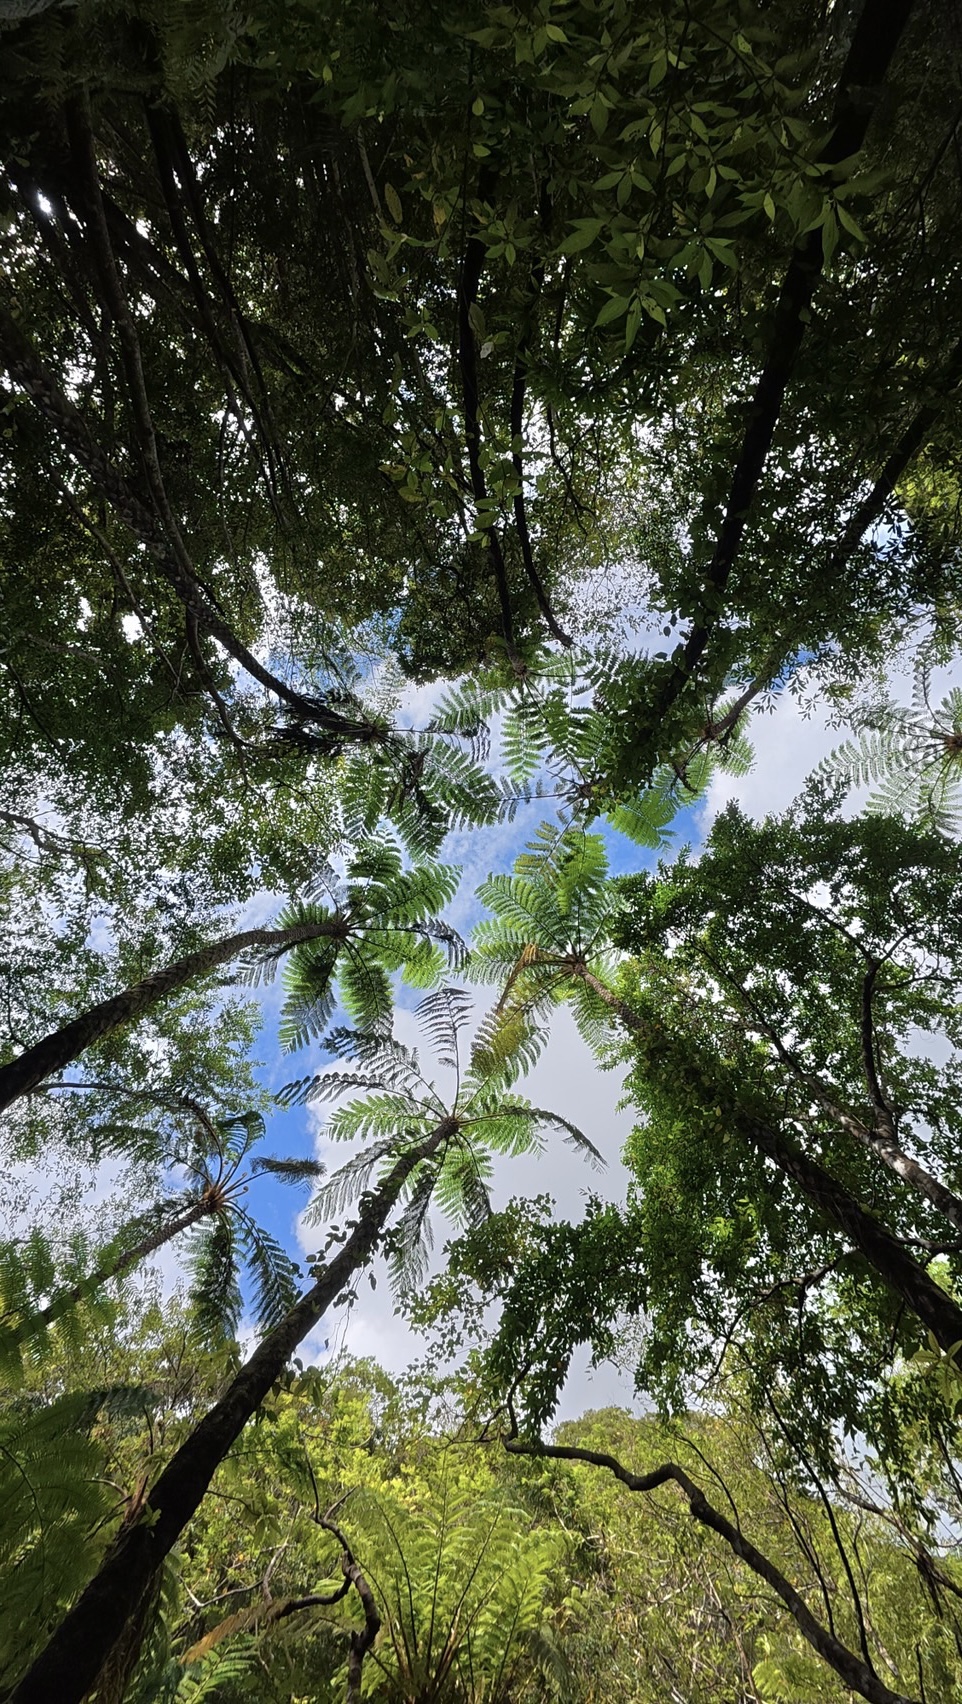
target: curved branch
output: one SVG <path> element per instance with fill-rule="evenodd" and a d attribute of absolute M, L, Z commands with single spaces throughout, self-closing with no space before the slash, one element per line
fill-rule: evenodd
<path fill-rule="evenodd" d="M 772 1588 L 788 1609 L 804 1638 L 842 1681 L 872 1704 L 914 1704 L 905 1694 L 891 1690 L 859 1656 L 841 1643 L 813 1614 L 797 1590 L 771 1560 L 710 1502 L 681 1466 L 669 1461 L 645 1475 L 635 1475 L 609 1454 L 575 1446 L 554 1445 L 511 1437 L 501 1440 L 509 1453 L 577 1462 L 606 1469 L 633 1493 L 649 1493 L 668 1483 L 675 1483 L 687 1500 L 692 1518 L 716 1533 L 739 1559 Z"/>
<path fill-rule="evenodd" d="M 733 1133 L 758 1155 L 771 1161 L 804 1195 L 819 1213 L 840 1231 L 891 1293 L 930 1331 L 944 1352 L 958 1363 L 962 1346 L 962 1308 L 907 1251 L 902 1241 L 826 1168 L 808 1155 L 785 1134 L 746 1109 L 736 1108 L 727 1114 Z M 646 1043 L 653 1039 L 649 1025 L 587 968 L 570 967 L 631 1032 Z M 702 1093 L 703 1084 L 693 1059 L 693 1092 Z"/>
<path fill-rule="evenodd" d="M 381 1621 L 371 1587 L 355 1558 L 348 1542 L 340 1528 L 330 1519 L 330 1512 L 319 1519 L 317 1524 L 334 1535 L 342 1547 L 341 1565 L 345 1582 L 336 1595 L 344 1597 L 352 1584 L 357 1590 L 365 1616 L 365 1624 L 363 1630 L 353 1630 L 350 1635 L 345 1704 L 359 1704 L 361 1697 L 361 1683 L 364 1657 L 373 1644 L 381 1627 Z"/>
<path fill-rule="evenodd" d="M 891 1108 L 882 1096 L 873 1058 L 874 1042 L 871 1013 L 871 992 L 878 967 L 870 968 L 863 980 L 863 1007 L 862 1042 L 870 1093 L 876 1114 L 875 1127 L 870 1128 L 843 1105 L 833 1090 L 814 1074 L 807 1071 L 752 999 L 748 990 L 703 948 L 700 952 L 714 975 L 729 988 L 744 1007 L 745 1017 L 769 1040 L 777 1058 L 839 1126 L 880 1159 L 903 1181 L 909 1183 L 962 1232 L 962 1200 L 900 1147 Z"/>
<path fill-rule="evenodd" d="M 829 560 L 827 571 L 829 575 L 836 575 L 845 565 L 868 531 L 881 519 L 886 504 L 894 493 L 897 483 L 924 444 L 950 398 L 962 381 L 962 339 L 951 350 L 939 379 L 941 394 L 918 411 L 891 452 L 871 489 L 853 512 Z"/>

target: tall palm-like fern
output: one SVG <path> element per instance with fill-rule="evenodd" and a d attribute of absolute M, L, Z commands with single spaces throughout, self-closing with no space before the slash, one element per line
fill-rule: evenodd
<path fill-rule="evenodd" d="M 324 864 L 300 901 L 284 910 L 273 929 L 256 928 L 227 936 L 148 975 L 140 982 L 95 1005 L 0 1068 L 0 1110 L 78 1057 L 86 1048 L 143 1015 L 162 999 L 228 962 L 240 960 L 249 983 L 271 978 L 281 957 L 287 959 L 281 1037 L 284 1047 L 296 1047 L 324 1028 L 334 1008 L 336 981 L 349 1012 L 361 1023 L 378 1023 L 390 1010 L 390 974 L 399 971 L 417 987 L 437 982 L 447 963 L 460 963 L 464 950 L 458 936 L 435 915 L 457 890 L 458 871 L 450 866 L 426 863 L 405 871 L 399 849 L 392 843 L 369 841 L 357 850 L 343 882 Z"/>
<path fill-rule="evenodd" d="M 563 820 L 587 826 L 601 816 L 640 846 L 657 850 L 668 844 L 670 826 L 679 809 L 700 798 L 717 766 L 742 775 L 750 766 L 753 754 L 741 730 L 741 700 L 723 704 L 677 737 L 677 751 L 642 776 L 623 777 L 626 731 L 621 702 L 631 700 L 648 665 L 647 659 L 621 657 L 606 653 L 583 659 L 570 651 L 541 655 L 519 676 L 490 668 L 447 690 L 430 725 L 435 733 L 462 737 L 479 749 L 490 723 L 497 718 L 504 777 L 500 782 L 501 816 L 512 817 L 520 801 L 533 797 L 557 797 Z"/>
<path fill-rule="evenodd" d="M 501 987 L 499 1003 L 483 1024 L 479 1042 L 504 1069 L 524 1069 L 532 1063 L 545 1039 L 547 1021 L 554 1004 L 570 1002 L 581 1033 L 594 1049 L 601 1047 L 610 1030 L 610 1016 L 584 974 L 604 980 L 615 966 L 609 932 L 619 901 L 608 878 L 607 857 L 602 837 L 577 829 L 542 824 L 534 841 L 516 860 L 514 874 L 493 874 L 479 887 L 479 896 L 493 915 L 480 923 L 474 932 L 470 968 L 475 979 Z"/>
<path fill-rule="evenodd" d="M 105 1286 L 182 1234 L 189 1236 L 194 1311 L 198 1329 L 206 1337 L 234 1331 L 241 1313 L 240 1274 L 245 1268 L 252 1279 L 254 1311 L 258 1325 L 269 1326 L 292 1305 L 298 1292 L 299 1269 L 270 1234 L 259 1225 L 243 1203 L 251 1180 L 262 1174 L 294 1184 L 315 1181 L 324 1170 L 315 1160 L 249 1156 L 265 1135 L 264 1121 L 256 1112 L 205 1126 L 210 1142 L 174 1152 L 170 1159 L 186 1173 L 182 1190 L 162 1198 L 123 1225 L 111 1241 L 92 1254 L 85 1236 L 75 1235 L 67 1252 L 55 1250 L 37 1230 L 24 1242 L 0 1243 L 0 1362 L 7 1377 L 15 1373 L 23 1349 L 41 1357 L 49 1328 L 55 1325 L 77 1345 Z"/>
<path fill-rule="evenodd" d="M 198 1331 L 206 1338 L 235 1332 L 242 1310 L 241 1277 L 246 1273 L 251 1285 L 252 1316 L 260 1329 L 270 1328 L 296 1303 L 300 1288 L 300 1268 L 243 1204 L 250 1182 L 264 1175 L 292 1186 L 310 1184 L 321 1176 L 324 1168 L 316 1160 L 250 1154 L 265 1135 L 264 1121 L 253 1113 L 220 1124 L 221 1144 L 216 1155 L 200 1154 L 191 1162 L 188 1192 L 196 1199 L 212 1202 L 211 1212 L 190 1231 L 189 1263 L 193 1311 Z"/>
<path fill-rule="evenodd" d="M 316 1223 L 341 1210 L 378 1170 L 388 1169 L 399 1148 L 443 1126 L 444 1138 L 439 1147 L 412 1170 L 405 1184 L 403 1209 L 387 1240 L 395 1282 L 405 1288 L 422 1276 L 430 1241 L 429 1211 L 433 1201 L 453 1223 L 466 1227 L 483 1221 L 490 1212 L 488 1189 L 494 1154 L 514 1155 L 542 1148 L 547 1132 L 558 1132 L 595 1164 L 603 1163 L 596 1146 L 562 1115 L 536 1107 L 509 1090 L 517 1065 L 481 1042 L 463 1060 L 465 1033 L 472 1019 L 473 999 L 465 990 L 446 985 L 427 996 L 416 1009 L 421 1028 L 440 1065 L 453 1074 L 453 1089 L 446 1096 L 421 1070 L 417 1053 L 397 1041 L 387 1029 L 373 1032 L 340 1030 L 328 1037 L 326 1044 L 344 1065 L 289 1084 L 278 1097 L 287 1105 L 338 1099 L 357 1088 L 367 1092 L 335 1108 L 326 1128 L 333 1140 L 361 1141 L 361 1149 L 329 1179 L 308 1208 L 307 1223 Z"/>
<path fill-rule="evenodd" d="M 332 1016 L 338 998 L 358 1028 L 375 1030 L 390 1022 L 393 1004 L 390 976 L 399 971 L 410 986 L 428 988 L 440 980 L 446 966 L 459 966 L 467 955 L 459 936 L 436 915 L 456 892 L 460 871 L 454 866 L 426 862 L 405 871 L 400 850 L 389 842 L 368 841 L 357 850 L 342 880 L 327 863 L 321 866 L 299 903 L 286 909 L 277 920 L 282 931 L 308 922 L 327 925 L 326 931 L 286 952 L 284 948 L 253 952 L 242 962 L 242 977 L 253 984 L 271 975 L 282 952 L 286 958 L 282 979 L 284 994 L 279 1033 L 283 1051 L 293 1051 L 322 1034 Z"/>
<path fill-rule="evenodd" d="M 265 1336 L 230 1381 L 222 1396 L 183 1440 L 147 1495 L 144 1517 L 121 1527 L 93 1578 L 17 1684 L 11 1696 L 23 1704 L 57 1697 L 65 1704 L 81 1704 L 106 1666 L 122 1650 L 149 1592 L 154 1590 L 165 1562 L 208 1489 L 214 1473 L 285 1368 L 293 1352 L 383 1245 L 389 1221 L 410 1179 L 458 1136 L 458 1122 L 446 1116 L 435 1123 L 421 1141 L 402 1128 L 393 1134 L 394 1160 L 374 1188 L 359 1196 L 354 1221 L 336 1239 L 340 1247 L 315 1266 L 313 1284 Z"/>
<path fill-rule="evenodd" d="M 820 773 L 855 786 L 875 785 L 865 807 L 869 813 L 898 815 L 947 835 L 957 836 L 962 828 L 962 688 L 953 688 L 934 706 L 931 700 L 931 672 L 923 661 L 916 667 L 911 708 L 886 700 L 860 713 L 857 726 L 858 737 L 835 748 L 820 766 Z"/>

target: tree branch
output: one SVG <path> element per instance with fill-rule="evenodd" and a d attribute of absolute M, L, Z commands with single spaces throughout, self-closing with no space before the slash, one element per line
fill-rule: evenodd
<path fill-rule="evenodd" d="M 459 280 L 457 304 L 458 322 L 458 360 L 461 373 L 466 447 L 472 492 L 477 505 L 486 506 L 488 494 L 481 460 L 480 401 L 472 310 L 477 311 L 477 300 L 485 253 L 482 238 L 475 231 L 467 241 Z M 516 646 L 505 560 L 496 526 L 486 528 L 501 612 L 502 634 L 512 667 L 521 668 L 521 662 Z M 493 182 L 493 174 L 488 167 L 481 171 L 478 189 L 479 200 L 484 200 Z M 486 507 L 482 507 L 482 514 L 486 517 Z"/>
<path fill-rule="evenodd" d="M 528 1442 L 515 1436 L 501 1440 L 508 1453 L 582 1463 L 609 1471 L 633 1493 L 650 1493 L 666 1483 L 675 1482 L 687 1500 L 692 1517 L 721 1537 L 735 1555 L 772 1588 L 790 1612 L 804 1638 L 840 1679 L 872 1704 L 914 1704 L 906 1695 L 892 1690 L 883 1683 L 870 1667 L 816 1619 L 799 1593 L 783 1573 L 742 1532 L 708 1501 L 701 1489 L 677 1463 L 667 1462 L 645 1475 L 635 1475 L 609 1454 L 579 1447 L 547 1444 L 540 1440 Z"/>
<path fill-rule="evenodd" d="M 656 723 L 676 701 L 699 665 L 718 619 L 721 601 L 738 557 L 752 507 L 804 337 L 811 302 L 825 263 L 822 230 L 818 227 L 798 238 L 780 292 L 768 355 L 748 407 L 748 420 L 732 477 L 726 509 L 703 580 L 714 604 L 694 624 L 655 701 L 653 719 Z M 874 96 L 885 76 L 913 8 L 914 0 L 865 0 L 836 91 L 832 131 L 819 162 L 830 182 L 832 168 L 861 150 L 875 110 Z"/>

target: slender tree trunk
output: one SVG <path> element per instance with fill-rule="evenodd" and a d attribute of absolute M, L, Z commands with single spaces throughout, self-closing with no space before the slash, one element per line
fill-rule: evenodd
<path fill-rule="evenodd" d="M 962 1232 L 962 1200 L 901 1147 L 891 1117 L 880 1116 L 875 1130 L 848 1112 L 815 1078 L 797 1070 L 798 1077 L 841 1127 L 878 1158 L 894 1173 L 924 1196 L 932 1206 Z"/>
<path fill-rule="evenodd" d="M 67 1313 L 84 1298 L 106 1282 L 121 1275 L 204 1217 L 213 1216 L 219 1209 L 216 1196 L 207 1192 L 189 1208 L 111 1260 L 95 1268 L 93 1272 L 79 1283 L 56 1294 L 47 1306 L 33 1313 L 3 1334 L 11 1346 L 27 1341 Z"/>
<path fill-rule="evenodd" d="M 901 1241 L 821 1164 L 805 1155 L 790 1138 L 749 1113 L 736 1113 L 731 1121 L 734 1132 L 756 1152 L 773 1162 L 808 1198 L 824 1217 L 834 1224 L 860 1253 L 883 1283 L 929 1330 L 946 1353 L 957 1353 L 962 1342 L 962 1308 L 928 1274 L 922 1266 L 907 1253 Z M 586 967 L 572 968 L 630 1032 L 648 1040 L 650 1026 Z"/>
<path fill-rule="evenodd" d="M 962 1309 L 905 1250 L 903 1243 L 826 1169 L 806 1155 L 777 1130 L 752 1117 L 742 1116 L 736 1120 L 735 1131 L 800 1187 L 821 1213 L 838 1227 L 886 1285 L 924 1324 L 946 1353 L 958 1354 L 962 1341 Z"/>
<path fill-rule="evenodd" d="M 24 1051 L 17 1059 L 0 1068 L 0 1111 L 33 1089 L 47 1077 L 76 1059 L 86 1048 L 118 1028 L 136 1020 L 160 1000 L 233 958 L 250 946 L 285 947 L 327 936 L 340 937 L 344 926 L 336 922 L 297 925 L 285 930 L 252 929 L 229 936 L 175 961 L 114 996 L 91 1007 L 80 1016 Z"/>
<path fill-rule="evenodd" d="M 825 263 L 823 232 L 819 227 L 798 237 L 775 307 L 772 335 L 763 368 L 747 406 L 747 419 L 723 518 L 704 577 L 715 597 L 696 617 L 683 646 L 672 661 L 654 704 L 650 725 L 654 727 L 678 699 L 701 661 L 718 618 L 717 609 L 731 577 L 810 318 L 810 306 Z M 913 8 L 914 0 L 864 0 L 835 94 L 832 129 L 818 163 L 829 182 L 832 168 L 860 151 L 878 106 L 881 89 Z"/>
<path fill-rule="evenodd" d="M 961 1232 L 962 1228 L 962 1200 L 901 1147 L 892 1110 L 883 1097 L 869 1050 L 869 1086 L 876 1117 L 876 1127 L 871 1127 L 847 1109 L 837 1094 L 812 1073 L 807 1071 L 784 1044 L 778 1032 L 752 1004 L 743 985 L 726 977 L 716 963 L 708 960 L 715 975 L 727 982 L 744 1002 L 744 1013 L 749 1024 L 762 1032 L 771 1043 L 777 1058 L 808 1091 L 840 1127 L 876 1156 L 898 1176 L 917 1190 Z"/>
<path fill-rule="evenodd" d="M 430 1157 L 457 1127 L 446 1117 L 424 1141 L 401 1156 L 379 1188 L 362 1196 L 356 1226 L 337 1256 L 323 1267 L 314 1285 L 264 1339 L 235 1377 L 222 1398 L 195 1427 L 164 1469 L 136 1520 L 119 1532 L 99 1571 L 11 1695 L 9 1704 L 79 1704 L 90 1691 L 131 1615 L 135 1614 L 156 1572 L 197 1509 L 216 1470 L 289 1361 L 294 1350 L 375 1250 L 407 1178 L 418 1163 Z"/>
<path fill-rule="evenodd" d="M 874 1131 L 863 1126 L 858 1130 L 855 1121 L 848 1125 L 869 1150 L 876 1154 L 889 1169 L 923 1195 L 958 1231 L 962 1232 L 962 1199 L 901 1148 L 894 1136 L 891 1124 Z"/>

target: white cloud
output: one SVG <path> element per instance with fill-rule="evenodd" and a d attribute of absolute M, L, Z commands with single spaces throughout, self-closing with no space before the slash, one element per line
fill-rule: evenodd
<path fill-rule="evenodd" d="M 701 814 L 702 831 L 706 833 L 717 815 L 733 800 L 747 813 L 756 818 L 787 809 L 814 768 L 845 736 L 824 704 L 813 705 L 789 691 L 780 692 L 772 709 L 754 716 L 747 733 L 756 753 L 753 767 L 746 776 L 738 777 L 718 770 L 711 780 Z"/>

